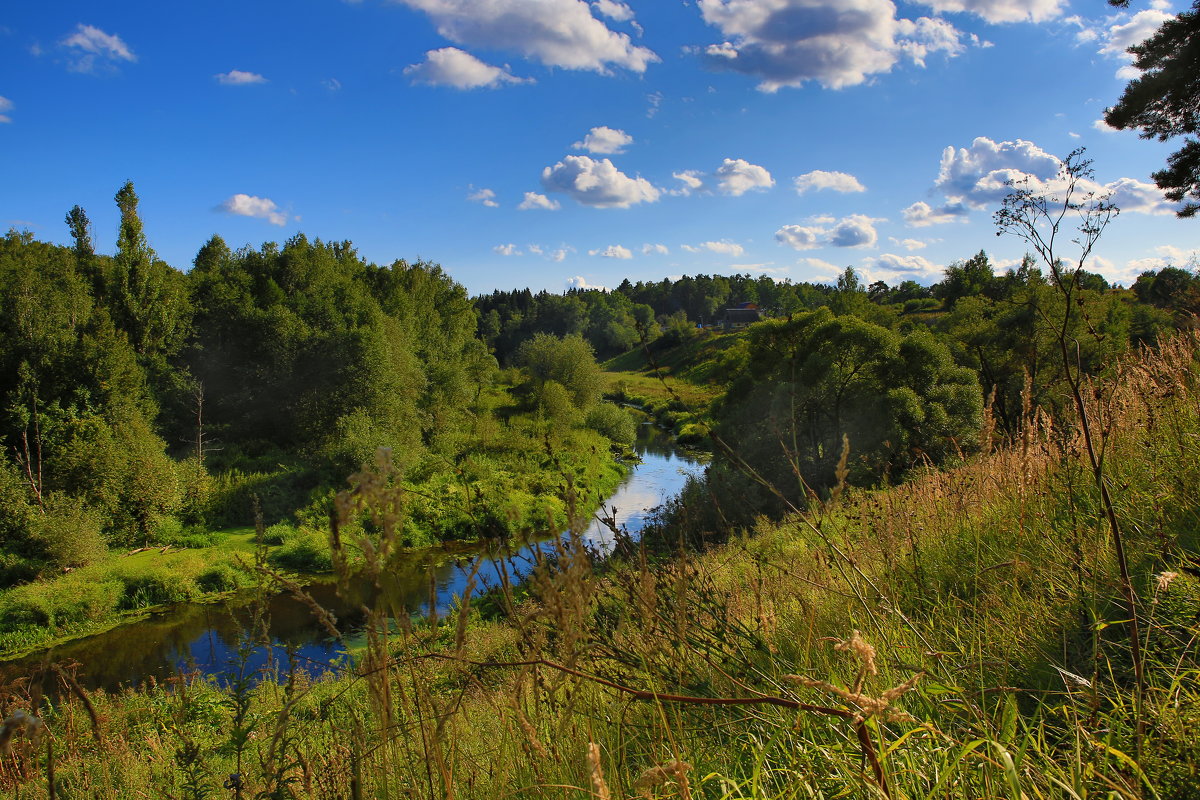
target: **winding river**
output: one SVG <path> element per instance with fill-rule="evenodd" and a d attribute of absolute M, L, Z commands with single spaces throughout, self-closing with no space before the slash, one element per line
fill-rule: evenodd
<path fill-rule="evenodd" d="M 254 601 L 248 594 L 240 594 L 214 604 L 181 604 L 98 635 L 75 640 L 17 661 L 0 664 L 0 682 L 27 674 L 48 657 L 59 663 L 78 663 L 77 678 L 85 688 L 112 691 L 150 681 L 165 682 L 184 672 L 200 672 L 223 682 L 239 670 L 238 647 L 254 624 Z M 432 582 L 439 612 L 444 612 L 465 589 L 474 564 L 480 559 L 477 591 L 498 583 L 502 568 L 511 576 L 529 573 L 537 551 L 553 545 L 553 535 L 503 557 L 484 554 L 481 550 L 461 547 L 408 553 L 397 559 L 388 577 L 389 600 L 427 614 Z M 649 512 L 680 491 L 688 475 L 703 470 L 698 461 L 675 449 L 669 437 L 648 423 L 643 425 L 635 448 L 642 460 L 604 505 L 606 512 L 615 509 L 615 521 L 635 539 L 645 524 Z M 270 597 L 263 616 L 272 645 L 253 648 L 243 668 L 254 674 L 273 666 L 287 670 L 287 652 L 291 652 L 295 668 L 316 675 L 339 668 L 346 660 L 345 646 L 316 623 L 311 610 L 288 594 Z M 331 582 L 318 580 L 307 587 L 316 602 L 334 613 L 343 632 L 352 634 L 362 621 L 358 604 L 344 601 Z M 595 519 L 584 534 L 584 541 L 595 550 L 607 553 L 614 545 L 612 530 Z"/>

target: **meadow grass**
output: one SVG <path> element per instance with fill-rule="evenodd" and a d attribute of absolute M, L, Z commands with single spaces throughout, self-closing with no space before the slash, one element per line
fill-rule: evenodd
<path fill-rule="evenodd" d="M 37 713 L 46 725 L 38 739 L 13 739 L 11 755 L 0 756 L 0 783 L 18 797 L 589 798 L 1190 798 L 1200 783 L 1197 545 L 1200 492 L 1200 389 L 1197 339 L 1185 336 L 1122 364 L 1114 381 L 1089 387 L 1087 397 L 1130 562 L 1137 607 L 1126 602 L 1099 493 L 1074 425 L 1028 409 L 1022 433 L 1010 442 L 984 441 L 979 456 L 890 489 L 840 491 L 836 499 L 778 522 L 765 521 L 702 553 L 630 547 L 600 566 L 575 537 L 544 558 L 517 601 L 511 586 L 499 587 L 500 619 L 483 619 L 468 601 L 443 618 L 412 622 L 405 608 L 374 607 L 360 660 L 346 676 L 314 681 L 280 663 L 281 680 L 222 689 L 196 678 L 119 695 L 66 693 L 56 706 L 36 705 L 34 691 L 14 692 L 4 711 Z M 342 518 L 369 513 L 378 532 L 363 569 L 351 570 L 342 553 L 361 532 L 335 530 L 331 552 L 341 581 L 366 580 L 383 572 L 404 518 L 403 499 L 366 474 L 339 502 Z M 1141 625 L 1144 683 L 1137 683 L 1125 620 L 1135 613 Z"/>

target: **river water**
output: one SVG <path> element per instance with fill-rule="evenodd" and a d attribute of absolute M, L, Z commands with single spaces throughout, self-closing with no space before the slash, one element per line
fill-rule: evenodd
<path fill-rule="evenodd" d="M 316 623 L 311 609 L 289 595 L 275 595 L 258 609 L 272 644 L 253 647 L 242 668 L 238 650 L 254 623 L 256 606 L 251 592 L 210 604 L 181 604 L 101 634 L 72 641 L 45 652 L 0 665 L 0 681 L 6 682 L 29 673 L 48 658 L 58 663 L 77 663 L 77 680 L 86 688 L 112 691 L 150 681 L 165 682 L 183 673 L 200 672 L 224 683 L 241 669 L 257 674 L 271 668 L 288 669 L 289 652 L 295 668 L 316 675 L 340 668 L 346 661 L 345 646 Z M 389 603 L 427 614 L 432 582 L 439 612 L 445 612 L 463 592 L 476 560 L 480 560 L 476 592 L 499 583 L 501 569 L 518 578 L 531 570 L 537 551 L 552 547 L 555 536 L 547 536 L 503 556 L 482 554 L 480 549 L 460 546 L 404 554 L 393 562 L 386 582 Z M 614 521 L 636 540 L 651 510 L 679 492 L 688 476 L 704 469 L 695 459 L 675 449 L 670 438 L 648 423 L 643 425 L 635 447 L 642 461 L 604 505 L 606 515 L 615 508 Z M 318 580 L 306 587 L 312 598 L 337 617 L 339 630 L 351 635 L 361 623 L 361 602 L 344 600 L 331 582 Z M 615 538 L 609 527 L 594 519 L 583 535 L 586 545 L 602 553 L 610 551 Z"/>

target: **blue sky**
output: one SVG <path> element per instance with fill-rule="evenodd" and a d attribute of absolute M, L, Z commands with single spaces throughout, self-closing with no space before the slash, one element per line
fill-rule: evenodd
<path fill-rule="evenodd" d="M 63 215 L 77 203 L 90 213 L 99 250 L 111 253 L 116 235 L 115 192 L 125 180 L 135 181 L 151 246 L 168 262 L 184 270 L 214 232 L 234 247 L 306 235 L 353 242 L 373 262 L 423 258 L 440 263 L 473 293 L 528 286 L 559 291 L 569 285 L 614 286 L 623 278 L 654 280 L 683 274 L 748 272 L 798 280 L 828 280 L 846 265 L 888 282 L 937 280 L 946 265 L 985 249 L 1001 268 L 1022 256 L 1021 242 L 997 238 L 992 220 L 1007 176 L 1050 180 L 1061 156 L 1082 145 L 1095 163 L 1097 189 L 1112 189 L 1123 212 L 1104 235 L 1092 268 L 1122 282 L 1166 263 L 1194 266 L 1200 222 L 1177 219 L 1148 178 L 1174 147 L 1097 125 L 1105 107 L 1116 101 L 1132 70 L 1123 50 L 1183 7 L 1183 0 L 1135 1 L 1123 12 L 1099 0 L 553 0 L 321 0 L 161 3 L 13 3 L 0 16 L 0 226 L 31 230 L 41 240 L 68 241 Z"/>

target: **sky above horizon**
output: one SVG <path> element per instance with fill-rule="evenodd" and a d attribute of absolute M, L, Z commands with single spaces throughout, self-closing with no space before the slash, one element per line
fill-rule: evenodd
<path fill-rule="evenodd" d="M 149 4 L 133 0 L 121 3 L 17 3 L 0 14 L 0 224 L 58 243 L 70 241 L 63 215 L 77 203 L 89 213 L 100 252 L 113 252 L 118 221 L 113 195 L 127 179 L 135 182 L 149 243 L 166 262 L 186 271 L 202 244 L 217 233 L 235 248 L 294 236 L 351 242 L 373 263 L 423 259 L 439 263 L 473 294 L 523 287 L 553 291 L 691 274 L 766 274 L 795 281 L 830 281 L 848 265 L 870 280 L 936 282 L 947 265 L 985 249 L 999 270 L 1018 262 L 1026 247 L 1013 237 L 997 238 L 993 217 L 1012 177 L 1050 182 L 1065 154 L 1081 146 L 1094 162 L 1096 191 L 1111 191 L 1122 212 L 1105 233 L 1088 268 L 1127 285 L 1142 271 L 1170 264 L 1196 268 L 1200 219 L 1178 219 L 1149 177 L 1180 144 L 1149 141 L 1105 127 L 1101 118 L 1135 72 L 1124 50 L 1190 4 L 1189 0 L 1135 0 L 1123 11 L 1096 0 L 321 0 Z"/>

